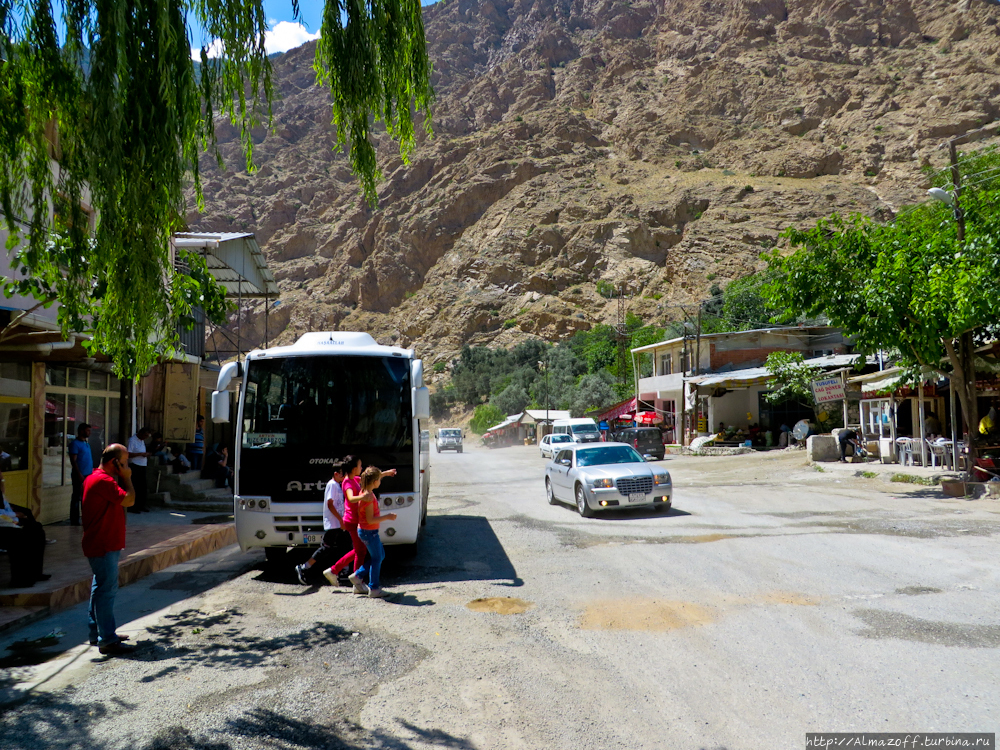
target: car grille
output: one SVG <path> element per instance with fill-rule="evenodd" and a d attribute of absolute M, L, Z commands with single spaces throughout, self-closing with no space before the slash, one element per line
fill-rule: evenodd
<path fill-rule="evenodd" d="M 616 481 L 616 486 L 619 493 L 623 495 L 636 494 L 648 494 L 652 492 L 653 484 L 652 477 L 637 477 L 635 478 L 621 478 Z"/>

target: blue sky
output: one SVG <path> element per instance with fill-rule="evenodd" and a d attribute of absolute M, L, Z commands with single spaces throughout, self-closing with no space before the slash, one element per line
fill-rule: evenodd
<path fill-rule="evenodd" d="M 318 37 L 324 4 L 321 0 L 301 0 L 299 21 L 294 21 L 292 13 L 292 5 L 290 0 L 265 0 L 264 5 L 270 30 L 267 34 L 265 43 L 269 53 L 282 52 L 287 51 Z M 212 40 L 206 38 L 203 32 L 195 26 L 193 19 L 188 18 L 192 28 L 192 45 L 209 44 Z M 194 58 L 200 58 L 199 46 L 192 50 Z M 423 6 L 431 4 L 434 0 L 420 0 Z M 214 49 L 210 48 L 213 53 L 218 51 L 217 44 Z"/>

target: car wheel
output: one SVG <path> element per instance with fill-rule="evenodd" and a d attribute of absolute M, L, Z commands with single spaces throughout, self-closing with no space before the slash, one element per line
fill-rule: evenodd
<path fill-rule="evenodd" d="M 464 449 L 461 448 L 457 449 L 457 452 L 461 454 L 462 452 L 463 454 L 463 450 Z"/>
<path fill-rule="evenodd" d="M 594 512 L 587 503 L 585 493 L 582 485 L 577 484 L 576 489 L 576 503 L 578 512 L 582 517 L 589 518 L 594 517 Z"/>
<path fill-rule="evenodd" d="M 672 506 L 672 502 L 668 502 L 660 504 L 656 507 L 657 512 L 664 513 L 669 512 Z"/>
<path fill-rule="evenodd" d="M 546 476 L 545 484 L 546 494 L 547 500 L 550 505 L 557 505 L 557 499 L 554 494 L 552 485 L 550 479 Z"/>
<path fill-rule="evenodd" d="M 283 547 L 265 547 L 264 552 L 267 565 L 274 569 L 279 569 L 288 565 L 289 557 L 287 553 L 287 548 Z"/>
<path fill-rule="evenodd" d="M 441 451 L 440 447 L 436 447 L 436 451 L 439 455 L 441 452 Z"/>

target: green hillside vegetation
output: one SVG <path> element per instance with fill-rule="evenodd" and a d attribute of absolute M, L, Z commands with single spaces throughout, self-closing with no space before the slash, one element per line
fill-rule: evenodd
<path fill-rule="evenodd" d="M 631 354 L 625 357 L 624 372 L 620 372 L 617 332 L 613 326 L 602 323 L 554 345 L 537 339 L 522 342 L 509 350 L 466 346 L 452 363 L 450 381 L 431 396 L 431 411 L 435 418 L 444 418 L 453 407 L 475 408 L 471 429 L 480 434 L 509 415 L 516 414 L 527 408 L 568 410 L 575 417 L 633 396 L 635 374 Z M 762 273 L 734 281 L 724 290 L 713 287 L 713 296 L 702 305 L 701 327 L 703 333 L 743 330 L 767 326 L 776 312 L 764 302 L 759 292 L 766 281 Z M 632 313 L 626 315 L 626 347 L 630 349 L 681 336 L 696 329 L 696 320 L 669 323 L 664 327 L 647 323 Z M 652 376 L 652 362 L 642 357 L 638 377 Z"/>

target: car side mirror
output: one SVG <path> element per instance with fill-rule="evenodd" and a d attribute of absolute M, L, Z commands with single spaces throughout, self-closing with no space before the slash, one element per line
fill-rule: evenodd
<path fill-rule="evenodd" d="M 569 459 L 561 459 L 558 463 L 564 466 L 569 467 L 571 466 L 571 460 Z"/>

